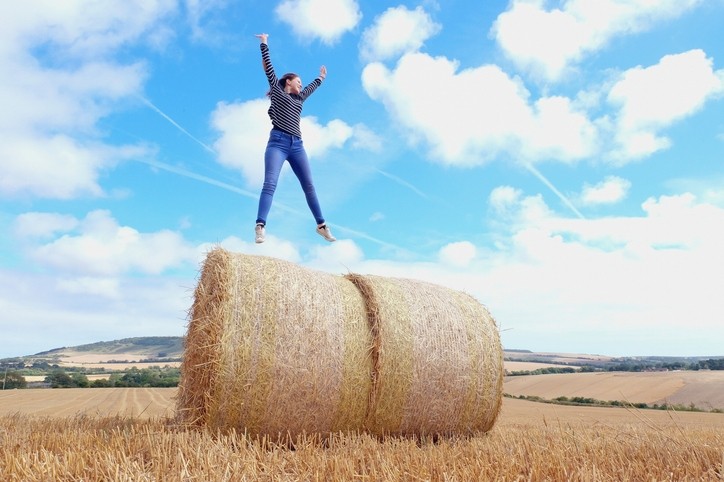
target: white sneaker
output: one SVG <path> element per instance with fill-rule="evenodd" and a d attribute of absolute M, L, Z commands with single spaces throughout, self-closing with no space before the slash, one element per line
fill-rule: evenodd
<path fill-rule="evenodd" d="M 255 228 L 255 242 L 258 244 L 263 243 L 265 240 L 265 226 L 261 224 L 257 224 Z"/>
<path fill-rule="evenodd" d="M 336 239 L 332 234 L 329 228 L 326 224 L 322 224 L 324 225 L 319 226 L 316 228 L 316 232 L 320 235 L 326 240 L 330 242 L 332 242 L 336 241 Z"/>

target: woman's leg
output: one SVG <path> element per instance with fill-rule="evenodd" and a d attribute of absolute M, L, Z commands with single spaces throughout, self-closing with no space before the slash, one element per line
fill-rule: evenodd
<path fill-rule="evenodd" d="M 301 139 L 295 138 L 293 142 L 292 150 L 289 154 L 288 160 L 293 171 L 299 181 L 305 195 L 307 203 L 318 225 L 321 225 L 325 223 L 312 179 L 311 170 L 306 152 Z"/>
<path fill-rule="evenodd" d="M 274 131 L 270 136 L 265 153 L 264 159 L 265 165 L 265 177 L 259 201 L 258 211 L 256 223 L 265 225 L 268 214 L 270 210 L 281 169 L 287 155 L 287 150 Z"/>

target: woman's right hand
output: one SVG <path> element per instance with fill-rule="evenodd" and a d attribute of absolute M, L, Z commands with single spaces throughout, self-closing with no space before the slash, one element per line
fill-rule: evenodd
<path fill-rule="evenodd" d="M 259 38 L 261 43 L 265 44 L 267 43 L 268 35 L 269 34 L 263 33 L 261 34 L 255 34 L 256 37 Z"/>

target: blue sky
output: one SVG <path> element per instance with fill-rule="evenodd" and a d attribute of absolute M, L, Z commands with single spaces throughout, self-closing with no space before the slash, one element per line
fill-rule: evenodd
<path fill-rule="evenodd" d="M 422 279 L 468 292 L 485 304 L 499 323 L 505 348 L 619 355 L 724 355 L 724 297 L 721 292 L 724 263 L 724 6 L 723 0 L 479 1 L 365 2 L 353 0 L 167 0 L 69 1 L 4 2 L 0 7 L 0 300 L 1 357 L 25 355 L 53 348 L 127 337 L 184 335 L 200 262 L 211 247 L 278 257 L 315 269 L 338 274 L 353 272 Z M 267 33 L 276 72 L 296 71 L 306 85 L 326 64 L 328 79 L 306 103 L 301 126 L 323 212 L 339 241 L 330 245 L 318 236 L 296 179 L 285 165 L 267 224 L 268 242 L 255 246 L 253 233 L 268 130 L 266 88 L 256 33 Z"/>

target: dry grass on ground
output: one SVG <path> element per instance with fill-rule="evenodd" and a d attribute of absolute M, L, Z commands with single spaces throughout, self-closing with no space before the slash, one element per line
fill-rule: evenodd
<path fill-rule="evenodd" d="M 506 399 L 498 422 L 490 434 L 469 438 L 445 438 L 437 441 L 396 438 L 380 440 L 364 434 L 337 435 L 325 442 L 309 439 L 297 442 L 295 449 L 248 440 L 236 433 L 219 434 L 176 426 L 171 419 L 154 416 L 87 416 L 45 417 L 17 414 L 0 416 L 0 471 L 5 481 L 68 481 L 91 480 L 135 481 L 356 480 L 449 481 L 488 480 L 508 481 L 519 480 L 623 481 L 654 480 L 724 480 L 724 415 L 705 413 L 674 413 L 606 408 L 565 407 Z M 114 389 L 85 390 L 112 393 Z"/>

